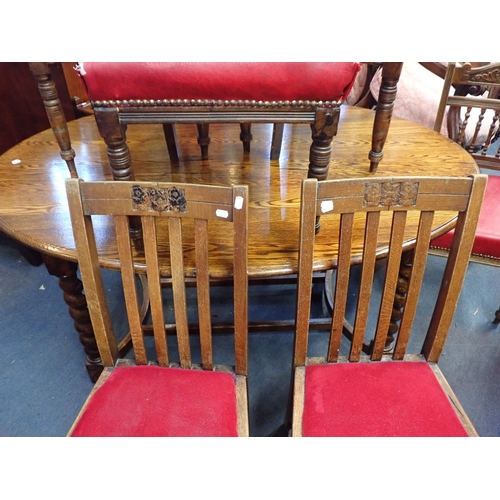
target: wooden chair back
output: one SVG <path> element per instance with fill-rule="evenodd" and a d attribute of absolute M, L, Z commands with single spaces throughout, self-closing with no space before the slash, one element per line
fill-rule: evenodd
<path fill-rule="evenodd" d="M 351 246 L 354 217 L 364 217 L 364 244 L 359 292 L 348 361 L 358 362 L 362 357 L 363 344 L 368 338 L 373 341 L 369 360 L 376 361 L 384 358 L 384 350 L 399 277 L 399 270 L 405 237 L 405 222 L 410 211 L 417 211 L 419 219 L 418 231 L 414 243 L 413 263 L 398 334 L 392 356 L 392 360 L 403 360 L 406 355 L 423 280 L 435 211 L 458 212 L 455 236 L 426 336 L 422 343 L 421 352 L 428 361 L 437 362 L 443 348 L 457 303 L 466 271 L 487 177 L 479 174 L 468 178 L 407 177 L 387 178 L 381 177 L 320 181 L 308 178 L 302 184 L 299 259 L 299 267 L 294 368 L 314 361 L 308 359 L 308 346 L 314 247 L 315 221 L 317 215 L 321 215 L 322 225 L 340 221 L 338 254 L 332 255 L 332 261 L 336 263 L 337 273 L 333 301 L 334 306 L 328 351 L 322 362 L 338 362 L 348 297 L 352 290 L 348 289 L 351 266 Z M 378 309 L 378 319 L 374 332 L 367 332 L 368 319 L 377 252 L 377 233 L 382 216 L 391 218 L 391 233 L 384 287 Z"/>
<path fill-rule="evenodd" d="M 208 370 L 214 369 L 211 326 L 213 317 L 211 312 L 209 250 L 214 243 L 210 224 L 220 224 L 234 235 L 234 247 L 223 250 L 233 252 L 234 304 L 235 371 L 237 375 L 247 375 L 247 337 L 248 309 L 247 248 L 248 190 L 246 186 L 223 187 L 202 185 L 115 181 L 85 182 L 80 179 L 68 179 L 66 184 L 70 211 L 81 274 L 93 327 L 102 361 L 105 366 L 114 366 L 120 355 L 120 348 L 112 324 L 99 264 L 99 246 L 96 242 L 95 216 L 112 216 L 115 224 L 116 243 L 121 266 L 121 273 L 130 334 L 137 364 L 157 363 L 161 366 L 170 366 L 176 362 L 183 368 L 190 368 L 193 364 L 190 346 L 190 329 L 186 296 L 186 276 L 195 277 L 202 367 Z M 179 360 L 172 360 L 167 345 L 162 283 L 166 278 L 171 279 Z M 140 294 L 135 280 L 139 268 L 146 271 L 145 292 L 150 302 L 152 324 L 148 325 L 142 322 Z M 144 252 L 136 252 L 130 242 L 129 217 L 140 218 L 144 239 Z M 156 354 L 148 354 L 144 336 L 152 329 Z M 169 257 L 159 260 L 159 247 Z"/>
<path fill-rule="evenodd" d="M 442 95 L 436 118 L 434 129 L 439 132 L 442 126 L 446 108 L 449 107 L 447 119 L 448 130 L 452 132 L 450 138 L 469 151 L 481 168 L 500 170 L 500 113 L 500 63 L 494 63 L 479 67 L 473 67 L 469 62 L 462 65 L 455 63 L 449 63 L 445 77 Z M 455 95 L 449 95 L 451 85 L 457 88 Z"/>

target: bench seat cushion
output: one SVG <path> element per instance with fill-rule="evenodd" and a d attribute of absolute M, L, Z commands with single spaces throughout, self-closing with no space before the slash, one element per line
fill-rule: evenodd
<path fill-rule="evenodd" d="M 85 62 L 78 65 L 79 72 L 83 79 L 91 101 L 187 99 L 204 100 L 241 100 L 284 101 L 289 100 L 344 101 L 353 86 L 357 74 L 361 67 L 358 63 L 352 62 L 305 62 L 283 63 L 224 62 L 220 63 L 208 62 L 161 62 L 131 63 Z"/>

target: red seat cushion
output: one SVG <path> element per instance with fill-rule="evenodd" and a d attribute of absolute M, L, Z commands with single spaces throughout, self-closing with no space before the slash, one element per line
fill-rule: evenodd
<path fill-rule="evenodd" d="M 392 362 L 346 363 L 307 366 L 306 371 L 303 422 L 303 436 L 354 436 L 365 437 L 376 436 L 381 437 L 398 436 L 402 437 L 419 436 L 464 436 L 468 435 L 429 365 L 424 362 Z"/>
<path fill-rule="evenodd" d="M 117 436 L 121 437 L 138 436 L 237 436 L 237 423 L 235 377 L 231 373 L 150 366 L 135 366 L 133 367 L 117 367 L 92 397 L 73 431 L 72 436 Z"/>
<path fill-rule="evenodd" d="M 488 181 L 479 219 L 472 251 L 473 254 L 496 258 L 500 258 L 500 225 L 498 222 L 498 214 L 500 214 L 500 176 L 490 175 Z M 432 247 L 439 248 L 450 249 L 453 236 L 454 230 L 448 232 L 432 241 Z"/>
<path fill-rule="evenodd" d="M 336 101 L 345 99 L 351 90 L 360 67 L 358 63 L 350 62 L 334 63 L 317 62 L 272 63 L 232 62 L 182 62 L 121 63 L 91 62 L 80 63 L 80 73 L 85 83 L 91 101 L 118 100 L 135 100 L 194 99 L 277 101 L 296 100 Z"/>

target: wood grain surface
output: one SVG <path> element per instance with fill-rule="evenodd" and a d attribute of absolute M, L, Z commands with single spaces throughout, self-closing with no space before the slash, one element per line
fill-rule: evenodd
<path fill-rule="evenodd" d="M 244 153 L 239 138 L 240 124 L 212 125 L 208 160 L 201 160 L 195 124 L 178 126 L 180 165 L 171 167 L 161 125 L 128 125 L 127 135 L 136 181 L 191 182 L 221 185 L 245 184 L 249 186 L 249 276 L 254 277 L 292 274 L 297 271 L 300 185 L 307 172 L 311 133 L 308 125 L 285 125 L 281 156 L 279 160 L 268 159 L 272 136 L 272 124 L 256 124 L 252 126 L 253 139 L 250 153 Z M 52 130 L 46 130 L 16 145 L 0 157 L 0 229 L 19 241 L 45 253 L 71 261 L 77 261 L 65 191 L 65 179 L 70 176 L 65 163 L 61 158 Z M 419 175 L 462 176 L 478 172 L 475 162 L 461 147 L 436 132 L 414 123 L 394 117 L 384 151 L 384 158 L 377 170 L 377 176 Z M 338 135 L 334 138 L 329 178 L 370 177 L 368 154 L 370 150 L 374 111 L 344 106 L 341 112 Z M 93 116 L 68 122 L 78 175 L 85 180 L 111 180 L 105 145 L 98 133 Z M 104 267 L 117 268 L 118 262 L 112 222 L 104 218 L 96 221 L 98 249 L 103 253 L 99 260 Z M 318 233 L 314 259 L 315 270 L 325 270 L 336 266 L 336 227 Z M 228 257 L 226 235 L 216 222 L 209 227 L 218 237 L 218 247 L 211 250 L 210 263 L 212 277 L 232 276 L 231 261 Z M 359 262 L 363 240 L 362 227 L 355 222 L 351 261 Z M 433 235 L 438 236 L 454 225 L 454 213 L 434 222 Z M 384 257 L 389 235 L 385 230 L 382 213 L 381 229 L 378 236 L 378 257 Z M 416 228 L 416 221 L 409 220 L 405 236 L 406 245 L 410 249 Z M 165 238 L 166 232 L 159 225 L 159 238 Z M 168 268 L 168 254 L 159 256 Z"/>

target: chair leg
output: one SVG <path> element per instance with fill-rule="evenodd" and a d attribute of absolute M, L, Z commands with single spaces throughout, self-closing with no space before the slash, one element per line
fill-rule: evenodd
<path fill-rule="evenodd" d="M 120 123 L 118 112 L 113 108 L 105 108 L 101 110 L 93 110 L 100 135 L 102 136 L 107 146 L 107 153 L 114 180 L 132 181 L 135 180 L 132 168 L 130 151 L 126 142 L 126 127 Z M 140 252 L 144 250 L 142 235 L 142 228 L 140 218 L 136 217 L 130 217 L 130 235 L 136 250 Z"/>
<path fill-rule="evenodd" d="M 249 123 L 240 123 L 240 140 L 242 141 L 244 154 L 245 153 L 250 153 L 250 144 L 252 139 L 251 128 L 251 124 Z"/>
<path fill-rule="evenodd" d="M 392 116 L 393 109 L 397 91 L 397 84 L 403 67 L 403 63 L 394 63 L 384 63 L 382 69 L 382 80 L 377 104 L 372 137 L 372 148 L 369 154 L 370 166 L 370 172 L 376 172 L 379 163 L 383 157 L 383 149 L 388 133 Z"/>
<path fill-rule="evenodd" d="M 271 148 L 270 159 L 273 160 L 278 160 L 280 156 L 283 135 L 284 129 L 284 123 L 275 123 L 273 126 L 273 132 Z"/>
<path fill-rule="evenodd" d="M 315 178 L 319 180 L 323 180 L 327 179 L 331 156 L 331 143 L 333 138 L 337 133 L 340 110 L 339 108 L 317 108 L 316 113 L 315 122 L 311 124 L 312 138 L 312 144 L 310 148 L 309 164 L 308 169 L 308 178 Z M 320 230 L 319 215 L 316 219 L 316 233 Z"/>
<path fill-rule="evenodd" d="M 168 123 L 163 124 L 164 134 L 171 164 L 179 165 L 179 158 L 178 153 L 176 132 L 174 124 Z"/>
<path fill-rule="evenodd" d="M 62 159 L 66 161 L 71 177 L 77 178 L 78 177 L 74 161 L 75 155 L 75 151 L 72 149 L 66 120 L 62 106 L 58 96 L 57 90 L 54 81 L 52 80 L 48 63 L 40 62 L 29 63 L 30 68 L 36 79 L 39 91 L 43 101 L 48 119 L 59 146 Z"/>
<path fill-rule="evenodd" d="M 493 321 L 493 324 L 497 325 L 500 324 L 500 309 L 495 312 L 495 317 Z"/>
<path fill-rule="evenodd" d="M 202 124 L 197 124 L 198 132 L 198 136 L 197 141 L 200 146 L 201 150 L 201 156 L 202 160 L 208 160 L 208 148 L 210 143 L 209 128 L 209 123 L 204 123 Z"/>

